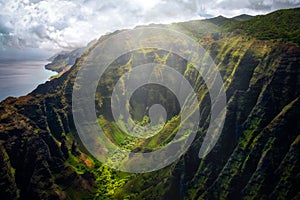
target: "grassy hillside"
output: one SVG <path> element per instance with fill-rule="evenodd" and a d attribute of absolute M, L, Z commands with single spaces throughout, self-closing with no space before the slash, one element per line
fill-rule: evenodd
<path fill-rule="evenodd" d="M 273 13 L 266 15 L 262 16 L 258 16 L 248 20 L 228 26 L 228 30 L 233 31 L 239 31 L 247 34 L 254 37 L 261 39 L 267 40 L 272 39 L 284 42 L 290 41 L 300 45 L 300 34 L 299 30 L 300 18 L 300 8 L 294 8 L 296 9 L 283 10 L 277 11 Z"/>

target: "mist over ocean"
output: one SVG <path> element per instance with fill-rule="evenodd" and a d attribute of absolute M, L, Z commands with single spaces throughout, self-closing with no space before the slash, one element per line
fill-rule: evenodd
<path fill-rule="evenodd" d="M 38 85 L 43 83 L 47 81 L 52 76 L 57 73 L 45 69 L 44 66 L 50 62 L 48 61 L 26 61 L 6 60 L 5 62 L 1 61 L 0 64 L 0 102 L 9 96 L 17 97 L 25 95 L 29 93 L 35 89 Z"/>

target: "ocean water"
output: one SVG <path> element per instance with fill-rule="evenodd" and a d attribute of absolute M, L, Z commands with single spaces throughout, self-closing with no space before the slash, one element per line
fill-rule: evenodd
<path fill-rule="evenodd" d="M 52 76 L 57 73 L 45 69 L 44 66 L 50 62 L 48 61 L 13 61 L 5 62 L 1 61 L 0 64 L 0 101 L 1 101 L 10 96 L 16 97 L 23 96 L 29 93 L 35 89 L 38 85 L 46 82 Z"/>

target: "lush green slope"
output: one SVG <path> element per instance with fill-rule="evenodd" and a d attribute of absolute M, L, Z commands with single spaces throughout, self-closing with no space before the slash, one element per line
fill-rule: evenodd
<path fill-rule="evenodd" d="M 92 45 L 72 68 L 60 77 L 40 86 L 30 94 L 24 97 L 7 99 L 0 104 L 0 186 L 6 189 L 0 191 L 1 199 L 137 199 L 291 199 L 299 199 L 300 165 L 299 131 L 300 127 L 300 47 L 289 42 L 297 42 L 288 37 L 286 44 L 284 34 L 271 38 L 280 40 L 264 40 L 254 37 L 264 35 L 264 29 L 274 31 L 263 21 L 276 15 L 276 23 L 292 32 L 300 31 L 293 23 L 286 24 L 287 19 L 297 19 L 299 9 L 279 11 L 266 16 L 255 17 L 245 21 L 220 17 L 209 20 L 174 24 L 165 26 L 179 30 L 183 30 L 202 44 L 214 59 L 222 75 L 225 84 L 228 101 L 228 111 L 223 132 L 215 148 L 206 158 L 199 159 L 198 154 L 209 120 L 210 101 L 205 84 L 201 80 L 194 85 L 200 100 L 200 112 L 201 120 L 196 139 L 187 153 L 180 159 L 168 167 L 155 172 L 143 174 L 133 174 L 123 173 L 110 169 L 91 157 L 80 143 L 73 123 L 71 107 L 72 90 L 77 71 L 93 47 Z M 156 99 L 173 103 L 166 105 L 168 110 L 174 111 L 168 116 L 168 122 L 161 134 L 144 141 L 138 140 L 123 134 L 111 119 L 109 100 L 113 86 L 122 74 L 137 65 L 147 62 L 153 62 L 171 65 L 184 75 L 188 79 L 192 79 L 195 75 L 192 68 L 184 60 L 164 51 L 144 49 L 121 57 L 114 62 L 106 72 L 97 90 L 96 100 L 99 122 L 104 128 L 111 140 L 125 148 L 137 151 L 151 151 L 168 142 L 174 129 L 178 126 L 177 121 L 178 107 L 170 95 L 160 95 L 168 93 L 162 88 L 156 88 L 155 91 L 143 88 L 139 91 L 145 97 L 132 102 L 136 119 L 143 123 L 147 122 L 147 117 L 138 115 L 154 102 L 146 98 L 155 95 Z M 255 32 L 262 31 L 259 35 L 251 34 L 248 29 Z M 133 60 L 142 56 L 148 60 Z M 108 37 L 104 35 L 98 42 Z M 243 30 L 238 33 L 237 29 Z"/>
<path fill-rule="evenodd" d="M 273 39 L 286 42 L 286 41 L 290 41 L 300 45 L 300 34 L 299 30 L 300 18 L 300 8 L 296 8 L 294 9 L 277 11 L 273 13 L 263 16 L 258 16 L 249 20 L 245 21 L 229 26 L 229 30 L 234 31 L 239 30 L 249 35 L 257 38 L 266 40 Z"/>

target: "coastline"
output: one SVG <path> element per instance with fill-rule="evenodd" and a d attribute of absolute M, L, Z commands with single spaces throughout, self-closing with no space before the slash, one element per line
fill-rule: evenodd
<path fill-rule="evenodd" d="M 40 61 L 33 60 L 28 61 L 20 61 L 0 62 L 0 103 L 4 100 L 9 97 L 18 97 L 23 96 L 31 92 L 38 87 L 38 85 L 42 84 L 49 80 L 58 73 L 53 71 L 45 68 L 46 65 L 50 63 L 48 60 L 38 60 Z"/>

